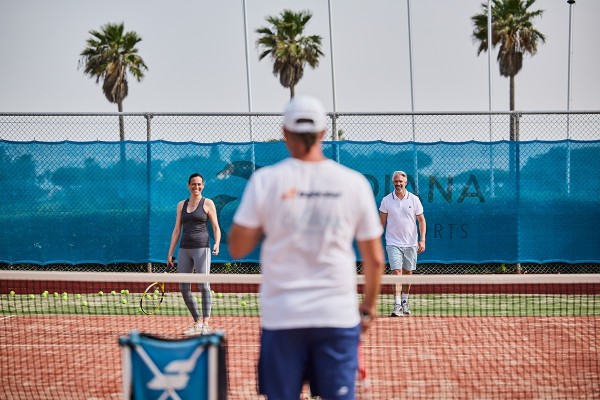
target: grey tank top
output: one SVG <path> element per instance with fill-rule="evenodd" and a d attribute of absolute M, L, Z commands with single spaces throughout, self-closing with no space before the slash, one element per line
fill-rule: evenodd
<path fill-rule="evenodd" d="M 208 216 L 204 209 L 205 198 L 203 197 L 194 211 L 189 214 L 187 210 L 189 199 L 185 200 L 181 213 L 181 221 L 183 231 L 180 244 L 180 248 L 188 249 L 201 248 L 206 248 L 210 247 L 208 229 Z"/>

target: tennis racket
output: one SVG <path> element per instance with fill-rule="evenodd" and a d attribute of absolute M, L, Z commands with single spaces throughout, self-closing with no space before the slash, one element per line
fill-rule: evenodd
<path fill-rule="evenodd" d="M 140 302 L 140 308 L 143 313 L 147 315 L 152 315 L 156 313 L 160 306 L 165 296 L 165 282 L 154 282 L 147 287 L 141 297 Z"/>
<path fill-rule="evenodd" d="M 165 296 L 165 282 L 154 282 L 148 286 L 143 293 L 140 299 L 140 308 L 143 313 L 147 315 L 152 315 L 156 313 L 160 307 L 162 303 Z M 175 263 L 175 258 L 173 258 L 173 262 Z"/>
<path fill-rule="evenodd" d="M 371 399 L 371 383 L 369 378 L 368 378 L 365 360 L 363 355 L 362 340 L 358 344 L 358 359 L 357 384 L 358 399 Z"/>

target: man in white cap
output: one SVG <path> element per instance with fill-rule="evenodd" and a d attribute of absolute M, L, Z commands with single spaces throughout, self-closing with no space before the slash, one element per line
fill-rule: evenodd
<path fill-rule="evenodd" d="M 358 360 L 357 349 L 361 331 L 366 331 L 376 316 L 376 303 L 385 261 L 381 239 L 382 230 L 371 186 L 363 175 L 324 157 L 322 143 L 326 130 L 326 114 L 320 101 L 310 96 L 295 96 L 284 111 L 283 134 L 291 157 L 256 171 L 250 179 L 234 217 L 228 240 L 230 256 L 241 259 L 262 242 L 260 259 L 263 279 L 260 294 L 261 316 L 261 347 L 258 366 L 259 380 L 259 393 L 270 399 L 298 399 L 304 382 L 308 382 L 312 395 L 330 399 L 353 399 Z M 357 241 L 366 283 L 360 304 L 356 289 L 357 273 L 353 240 Z"/>

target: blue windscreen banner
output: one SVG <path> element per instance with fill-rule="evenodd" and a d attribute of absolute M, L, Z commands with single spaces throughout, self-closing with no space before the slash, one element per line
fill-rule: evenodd
<path fill-rule="evenodd" d="M 0 262 L 14 264 L 97 263 L 101 264 L 165 262 L 175 221 L 177 203 L 188 197 L 187 180 L 192 173 L 199 172 L 205 179 L 204 196 L 214 200 L 223 234 L 220 253 L 212 262 L 232 262 L 227 245 L 227 233 L 249 176 L 257 169 L 274 164 L 289 155 L 283 142 L 223 143 L 188 143 L 160 141 L 138 142 L 0 142 Z M 323 143 L 326 156 L 362 173 L 371 184 L 378 208 L 382 198 L 393 190 L 391 176 L 394 170 L 405 170 L 409 176 L 408 190 L 419 196 L 423 204 L 427 223 L 427 250 L 419 256 L 419 263 L 503 263 L 532 262 L 599 263 L 600 257 L 600 141 L 565 141 L 426 143 L 401 143 L 344 141 Z M 244 260 L 257 263 L 259 254 L 257 249 Z"/>

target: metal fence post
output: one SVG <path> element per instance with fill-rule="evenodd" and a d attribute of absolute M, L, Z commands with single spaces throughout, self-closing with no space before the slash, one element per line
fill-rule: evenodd
<path fill-rule="evenodd" d="M 152 170 L 151 166 L 152 162 L 151 141 L 151 122 L 153 115 L 148 113 L 144 115 L 146 119 L 146 139 L 147 143 L 146 147 L 147 167 L 146 165 L 147 173 L 147 204 L 148 238 L 148 259 L 150 259 L 150 231 L 151 207 L 152 204 L 151 199 L 151 184 L 152 180 L 151 176 Z M 153 270 L 153 265 L 150 261 L 147 264 L 147 272 L 152 274 Z"/>

